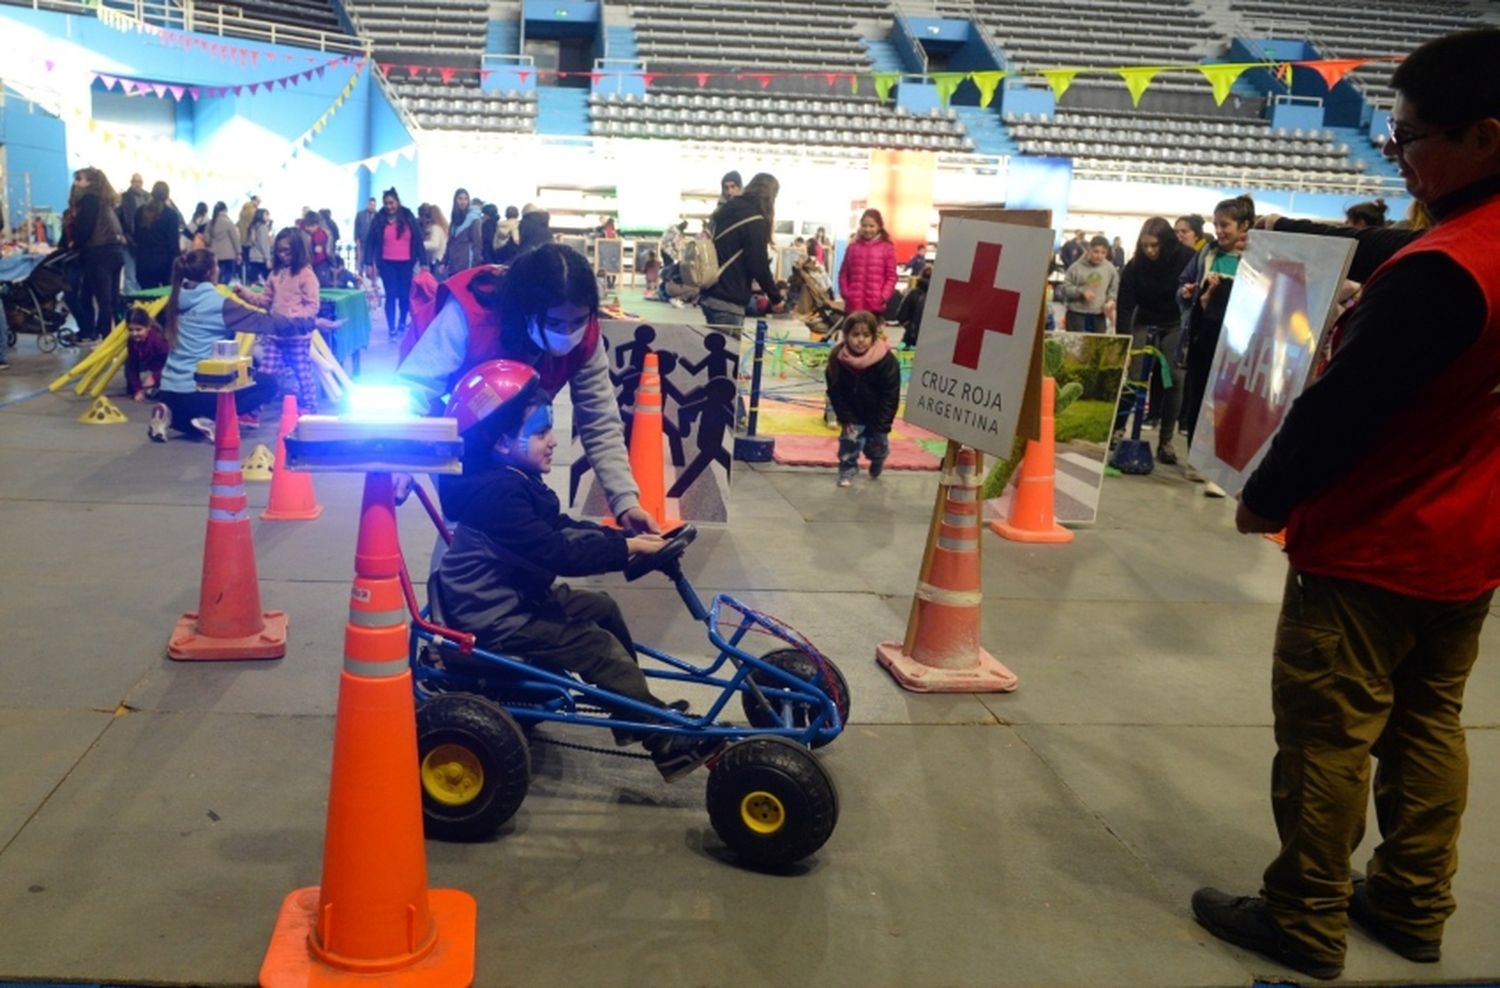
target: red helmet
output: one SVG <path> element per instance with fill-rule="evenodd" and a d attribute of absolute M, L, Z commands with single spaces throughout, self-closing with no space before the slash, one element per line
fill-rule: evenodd
<path fill-rule="evenodd" d="M 530 365 L 512 360 L 493 360 L 477 365 L 466 372 L 454 388 L 445 415 L 456 419 L 460 434 L 508 409 L 513 417 L 518 417 L 524 410 L 539 386 L 539 375 Z"/>

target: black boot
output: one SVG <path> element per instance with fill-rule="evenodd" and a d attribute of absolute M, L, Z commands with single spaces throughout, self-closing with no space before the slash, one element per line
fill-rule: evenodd
<path fill-rule="evenodd" d="M 1318 959 L 1307 953 L 1283 933 L 1273 920 L 1264 900 L 1258 897 L 1235 897 L 1212 888 L 1201 888 L 1192 895 L 1192 910 L 1197 921 L 1217 938 L 1268 957 L 1283 965 L 1321 980 L 1335 979 L 1342 974 L 1342 963 Z"/>
<path fill-rule="evenodd" d="M 1367 883 L 1364 877 L 1356 876 L 1353 883 L 1353 891 L 1349 906 L 1350 917 L 1363 931 L 1382 944 L 1409 961 L 1420 963 L 1435 963 L 1441 960 L 1441 941 L 1420 939 L 1390 927 L 1377 916 L 1369 898 Z"/>

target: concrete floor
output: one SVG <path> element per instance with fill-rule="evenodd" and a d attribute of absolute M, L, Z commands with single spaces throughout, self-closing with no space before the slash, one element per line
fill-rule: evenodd
<path fill-rule="evenodd" d="M 1268 804 L 1270 642 L 1285 563 L 1273 544 L 1233 533 L 1230 504 L 1206 499 L 1174 470 L 1106 481 L 1099 522 L 1066 547 L 1025 547 L 985 534 L 985 643 L 1021 676 L 1020 691 L 1006 696 L 923 696 L 901 692 L 872 660 L 877 641 L 901 637 L 933 493 L 933 474 L 893 474 L 838 491 L 830 471 L 736 467 L 729 528 L 704 534 L 685 564 L 702 591 L 729 590 L 791 622 L 837 659 L 852 685 L 852 726 L 822 754 L 840 789 L 842 820 L 826 847 L 792 875 L 757 874 L 728 863 L 703 810 L 703 773 L 668 787 L 647 764 L 540 746 L 533 789 L 516 818 L 493 843 L 427 846 L 431 886 L 465 888 L 479 900 L 478 985 L 829 986 L 1232 986 L 1292 972 L 1211 939 L 1190 920 L 1187 896 L 1201 883 L 1252 892 L 1275 844 Z M 290 651 L 282 662 L 178 665 L 162 655 L 177 615 L 195 605 L 211 455 L 203 444 L 146 442 L 143 406 L 123 402 L 130 426 L 78 425 L 84 399 L 37 393 L 71 358 L 40 355 L 25 336 L 0 381 L 0 611 L 6 631 L 0 703 L 0 977 L 210 985 L 253 984 L 283 896 L 319 879 L 335 693 L 352 563 L 358 477 L 317 477 L 324 517 L 314 523 L 255 523 L 262 602 L 291 613 Z M 1412 966 L 1358 933 L 1351 934 L 1346 983 L 1449 982 L 1500 976 L 1500 730 L 1500 632 L 1492 622 L 1467 706 L 1474 777 L 1453 918 L 1441 966 Z M 702 638 L 664 582 L 611 580 L 639 638 L 695 655 Z M 424 572 L 433 537 L 415 506 L 401 512 L 412 571 Z M 389 349 L 379 340 L 365 366 L 388 365 Z M 275 440 L 269 425 L 248 442 Z"/>

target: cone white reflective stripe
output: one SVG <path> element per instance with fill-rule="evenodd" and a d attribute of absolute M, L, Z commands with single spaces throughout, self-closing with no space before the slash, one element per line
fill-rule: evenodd
<path fill-rule="evenodd" d="M 402 609 L 375 612 L 350 610 L 349 623 L 357 626 L 375 628 L 385 628 L 404 624 L 407 616 L 406 610 Z"/>
<path fill-rule="evenodd" d="M 389 678 L 398 676 L 407 671 L 409 663 L 405 657 L 377 662 L 354 659 L 346 655 L 343 660 L 343 669 L 351 675 L 367 678 Z"/>
<path fill-rule="evenodd" d="M 235 511 L 228 511 L 216 508 L 210 508 L 209 515 L 209 521 L 230 522 L 234 522 L 248 519 L 248 510 L 243 508 Z"/>
<path fill-rule="evenodd" d="M 968 607 L 979 606 L 982 602 L 982 591 L 957 591 L 935 586 L 925 582 L 918 582 L 915 595 L 921 600 L 953 607 Z"/>

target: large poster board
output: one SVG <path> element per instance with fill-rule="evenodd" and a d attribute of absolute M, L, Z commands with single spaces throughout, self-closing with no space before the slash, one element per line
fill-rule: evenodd
<path fill-rule="evenodd" d="M 1231 496 L 1237 495 L 1263 458 L 1293 401 L 1301 394 L 1313 370 L 1322 332 L 1332 316 L 1337 292 L 1347 273 L 1357 243 L 1350 239 L 1253 230 L 1237 270 L 1187 461 Z"/>
<path fill-rule="evenodd" d="M 941 257 L 937 262 L 921 328 L 921 341 L 914 358 L 905 413 L 907 421 L 963 444 L 999 456 L 1009 456 L 1032 372 L 1037 323 L 1042 304 L 1053 236 L 1051 229 L 945 214 L 940 227 Z"/>
<path fill-rule="evenodd" d="M 600 238 L 595 241 L 596 261 L 595 267 L 600 274 L 620 274 L 623 270 L 623 241 L 617 238 Z"/>
<path fill-rule="evenodd" d="M 727 523 L 739 352 L 739 340 L 703 325 L 662 325 L 623 320 L 601 320 L 601 328 L 628 445 L 637 389 L 647 353 L 657 354 L 663 390 L 663 458 L 668 515 L 696 523 Z M 575 432 L 572 438 L 574 457 L 569 476 L 569 502 L 578 514 L 593 517 L 609 515 L 607 502 Z"/>

